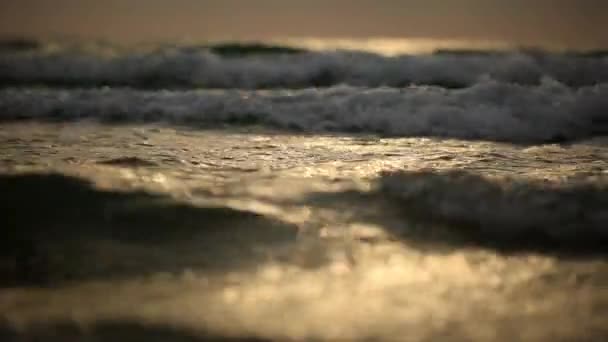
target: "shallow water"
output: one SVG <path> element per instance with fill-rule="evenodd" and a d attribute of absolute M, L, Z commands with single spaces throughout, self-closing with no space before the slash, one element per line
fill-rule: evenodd
<path fill-rule="evenodd" d="M 568 144 L 516 145 L 496 142 L 431 138 L 386 138 L 365 134 L 298 134 L 259 127 L 199 130 L 158 124 L 102 124 L 94 122 L 44 123 L 30 121 L 0 125 L 1 211 L 9 223 L 0 258 L 0 317 L 6 325 L 0 333 L 15 341 L 41 336 L 46 339 L 147 339 L 157 335 L 176 340 L 194 341 L 213 336 L 271 339 L 354 339 L 451 340 L 544 341 L 599 340 L 607 337 L 608 284 L 606 254 L 608 207 L 608 146 L 603 136 Z"/>

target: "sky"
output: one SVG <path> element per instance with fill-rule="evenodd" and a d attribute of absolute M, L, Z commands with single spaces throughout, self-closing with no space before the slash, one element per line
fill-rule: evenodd
<path fill-rule="evenodd" d="M 410 38 L 495 40 L 525 45 L 555 44 L 567 47 L 608 48 L 608 34 L 604 28 L 608 20 L 608 0 L 299 0 L 54 0 L 0 0 L 0 35 L 40 38 L 66 37 L 88 39 L 102 39 L 121 43 L 164 41 L 180 39 L 200 40 L 209 39 L 252 39 L 302 37 L 337 38 Z"/>

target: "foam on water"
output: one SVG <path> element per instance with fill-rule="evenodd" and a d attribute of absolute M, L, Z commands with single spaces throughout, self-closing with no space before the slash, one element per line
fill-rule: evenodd
<path fill-rule="evenodd" d="M 36 85 L 93 87 L 98 86 L 129 86 L 143 88 L 186 88 L 190 87 L 255 89 L 262 88 L 292 88 L 323 87 L 341 84 L 370 87 L 385 86 L 398 87 L 412 85 L 435 85 L 451 88 L 469 87 L 486 78 L 502 82 L 530 85 L 538 85 L 545 76 L 571 86 L 580 87 L 608 81 L 608 58 L 603 54 L 571 54 L 534 51 L 490 52 L 454 52 L 418 55 L 384 56 L 368 53 L 349 51 L 308 51 L 274 47 L 252 51 L 249 46 L 232 46 L 228 55 L 219 52 L 227 50 L 199 47 L 163 48 L 147 52 L 99 53 L 65 50 L 52 51 L 40 50 L 0 54 L 0 83 L 6 85 Z"/>
<path fill-rule="evenodd" d="M 540 86 L 525 86 L 486 80 L 466 89 L 453 90 L 437 87 L 375 88 L 334 87 L 322 89 L 255 91 L 223 90 L 159 91 L 141 91 L 129 89 L 68 90 L 52 89 L 0 89 L 0 116 L 1 120 L 30 119 L 59 120 L 71 121 L 86 118 L 109 122 L 163 122 L 197 127 L 222 124 L 253 124 L 309 132 L 365 132 L 396 136 L 430 136 L 517 142 L 559 142 L 590 137 L 608 132 L 608 84 L 576 88 L 572 88 L 546 78 Z"/>

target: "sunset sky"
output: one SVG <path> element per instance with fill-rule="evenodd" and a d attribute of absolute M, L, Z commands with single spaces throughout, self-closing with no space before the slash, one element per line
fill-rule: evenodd
<path fill-rule="evenodd" d="M 234 39 L 292 37 L 360 38 L 371 37 L 465 39 L 498 40 L 522 44 L 559 44 L 571 47 L 608 47 L 608 34 L 605 29 L 608 18 L 608 1 L 602 0 L 327 0 L 98 0 L 1 0 L 0 5 L 0 35 L 45 38 L 63 36 L 87 39 L 103 39 L 120 42 L 163 41 L 178 39 L 205 39 L 230 38 Z"/>

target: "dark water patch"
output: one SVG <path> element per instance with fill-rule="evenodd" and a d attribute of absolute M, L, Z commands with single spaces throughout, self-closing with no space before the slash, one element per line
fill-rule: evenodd
<path fill-rule="evenodd" d="M 608 208 L 608 187 L 605 183 L 583 182 L 574 182 L 563 184 L 554 184 L 521 180 L 492 180 L 470 172 L 453 171 L 444 173 L 426 172 L 408 172 L 388 174 L 380 179 L 380 193 L 397 201 L 407 216 L 417 221 L 438 223 L 472 243 L 504 250 L 533 250 L 566 254 L 608 254 Z"/>
<path fill-rule="evenodd" d="M 472 57 L 477 56 L 481 57 L 488 56 L 503 56 L 514 53 L 518 53 L 524 55 L 541 58 L 544 56 L 554 56 L 575 57 L 595 59 L 608 57 L 608 50 L 604 49 L 578 50 L 553 51 L 537 47 L 531 47 L 521 46 L 509 50 L 501 49 L 477 49 L 457 48 L 437 49 L 432 52 L 436 55 L 459 56 L 467 56 Z"/>
<path fill-rule="evenodd" d="M 0 286 L 32 285 L 37 286 L 51 286 L 72 281 L 153 274 L 159 272 L 181 272 L 185 269 L 190 269 L 213 272 L 253 266 L 268 259 L 267 250 L 295 242 L 297 227 L 253 213 L 224 207 L 195 207 L 164 196 L 140 192 L 101 191 L 84 180 L 55 174 L 0 175 L 0 215 L 3 219 L 3 229 L 0 238 Z"/>
<path fill-rule="evenodd" d="M 604 58 L 608 57 L 608 50 L 591 50 L 589 51 L 572 51 L 566 52 L 566 55 L 578 57 L 593 58 Z"/>
<path fill-rule="evenodd" d="M 53 324 L 38 324 L 23 330 L 14 329 L 7 324 L 0 324 L 0 340 L 7 342 L 25 342 L 38 341 L 61 342 L 113 342 L 118 341 L 141 342 L 206 342 L 210 341 L 229 342 L 271 342 L 262 338 L 235 335 L 231 336 L 198 330 L 193 330 L 166 325 L 156 324 L 147 324 L 124 321 L 109 321 L 86 326 L 86 328 L 72 322 L 65 322 Z"/>
<path fill-rule="evenodd" d="M 0 53 L 28 52 L 37 50 L 43 47 L 43 44 L 37 40 L 25 38 L 0 38 Z"/>
<path fill-rule="evenodd" d="M 209 45 L 207 48 L 214 54 L 225 57 L 241 57 L 255 55 L 267 55 L 290 54 L 300 54 L 308 51 L 303 49 L 284 46 L 263 44 L 261 43 L 218 43 L 220 44 Z"/>
<path fill-rule="evenodd" d="M 472 49 L 437 49 L 432 53 L 439 56 L 443 55 L 450 56 L 482 56 L 480 57 L 489 56 L 493 56 L 504 55 L 510 52 L 507 51 L 495 50 Z"/>
<path fill-rule="evenodd" d="M 125 167 L 150 167 L 157 166 L 157 164 L 151 161 L 146 160 L 138 157 L 121 157 L 119 158 L 115 158 L 107 160 L 97 161 L 98 164 L 114 166 Z"/>

